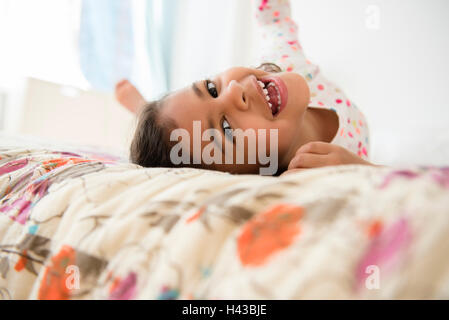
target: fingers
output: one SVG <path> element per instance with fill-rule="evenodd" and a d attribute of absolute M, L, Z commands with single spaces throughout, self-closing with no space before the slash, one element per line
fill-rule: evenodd
<path fill-rule="evenodd" d="M 319 141 L 315 141 L 303 145 L 297 150 L 296 155 L 300 154 L 301 153 L 306 153 L 325 154 L 329 154 L 335 147 L 335 146 L 329 143 Z"/>
<path fill-rule="evenodd" d="M 322 167 L 328 165 L 329 156 L 327 155 L 316 154 L 310 153 L 300 153 L 302 154 L 297 154 L 290 162 L 288 169 L 289 170 L 297 168 L 311 168 Z"/>
<path fill-rule="evenodd" d="M 289 164 L 288 169 L 303 168 L 313 168 L 320 167 L 332 164 L 333 159 L 333 155 L 338 147 L 329 143 L 319 141 L 316 141 L 305 144 L 298 149 L 295 155 Z"/>

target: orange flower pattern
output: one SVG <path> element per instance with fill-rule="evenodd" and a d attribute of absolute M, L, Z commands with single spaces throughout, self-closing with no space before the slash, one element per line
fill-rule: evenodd
<path fill-rule="evenodd" d="M 447 266 L 441 258 L 447 251 L 449 220 L 448 212 L 449 168 L 423 167 L 387 169 L 344 166 L 320 169 L 306 176 L 270 177 L 225 175 L 191 169 L 146 169 L 127 164 L 109 164 L 73 153 L 61 153 L 38 150 L 0 150 L 0 231 L 0 256 L 0 298 L 27 299 L 150 299 L 293 298 L 310 298 L 309 293 L 323 294 L 328 293 L 324 288 L 330 284 L 351 298 L 384 298 L 399 297 L 406 291 L 408 297 L 445 297 L 445 283 L 432 279 L 443 279 Z M 376 265 L 380 269 L 381 290 L 366 290 L 366 283 L 373 275 L 366 272 Z M 67 285 L 74 279 L 67 271 L 68 266 L 79 267 L 79 289 Z M 416 277 L 416 270 L 424 270 L 417 284 L 410 276 Z M 383 292 L 383 285 L 391 279 L 395 280 Z M 423 246 L 430 250 L 414 250 Z M 416 269 L 407 273 L 407 267 Z"/>
<path fill-rule="evenodd" d="M 75 251 L 71 246 L 64 245 L 56 255 L 52 257 L 50 265 L 46 267 L 44 273 L 39 290 L 38 299 L 43 300 L 66 300 L 70 298 L 70 290 L 66 283 L 69 276 L 66 272 L 68 266 L 75 265 Z"/>
<path fill-rule="evenodd" d="M 274 254 L 279 251 L 287 248 L 292 243 L 294 239 L 300 232 L 299 222 L 303 215 L 304 208 L 287 204 L 280 204 L 261 214 L 246 223 L 237 240 L 238 253 L 241 263 L 245 266 L 261 266 Z"/>

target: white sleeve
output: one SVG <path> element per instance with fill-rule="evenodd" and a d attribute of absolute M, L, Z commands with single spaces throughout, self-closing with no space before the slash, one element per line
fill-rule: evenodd
<path fill-rule="evenodd" d="M 291 18 L 291 8 L 289 0 L 252 0 L 257 23 L 260 46 L 260 62 L 272 62 L 277 64 L 284 71 L 294 71 L 306 76 L 308 72 L 313 72 L 314 66 L 306 58 L 298 38 L 298 26 Z"/>

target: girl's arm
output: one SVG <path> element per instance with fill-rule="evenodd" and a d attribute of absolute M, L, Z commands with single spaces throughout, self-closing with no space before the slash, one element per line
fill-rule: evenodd
<path fill-rule="evenodd" d="M 124 107 L 133 113 L 137 114 L 139 111 L 147 102 L 142 95 L 138 90 L 129 80 L 123 79 L 116 84 L 115 89 L 115 96 L 118 102 Z"/>
<path fill-rule="evenodd" d="M 289 0 L 252 0 L 253 4 L 259 33 L 259 38 L 261 45 L 261 62 L 273 62 L 280 66 L 283 71 L 290 71 L 301 72 L 301 70 L 309 69 L 308 73 L 313 66 L 306 58 L 298 38 L 298 27 L 295 22 L 291 19 L 291 8 Z"/>
<path fill-rule="evenodd" d="M 375 167 L 384 167 L 381 165 L 377 165 L 363 159 L 354 153 L 340 146 L 324 142 L 317 141 L 308 143 L 300 147 L 293 158 L 290 162 L 287 171 L 283 173 L 283 175 L 308 169 L 329 166 L 354 164 L 374 166 Z"/>

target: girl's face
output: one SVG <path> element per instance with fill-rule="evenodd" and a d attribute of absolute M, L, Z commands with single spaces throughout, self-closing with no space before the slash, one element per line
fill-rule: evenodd
<path fill-rule="evenodd" d="M 210 169 L 235 173 L 257 173 L 261 164 L 248 164 L 247 155 L 245 155 L 245 164 L 236 164 L 235 158 L 236 154 L 232 139 L 225 135 L 225 129 L 240 129 L 244 131 L 248 129 L 266 129 L 266 150 L 270 150 L 270 129 L 278 129 L 278 167 L 286 168 L 298 148 L 305 143 L 308 128 L 305 119 L 310 96 L 308 86 L 304 78 L 295 73 L 269 73 L 261 70 L 240 67 L 236 67 L 219 74 L 211 79 L 195 82 L 191 86 L 175 92 L 168 97 L 161 111 L 161 116 L 173 120 L 179 128 L 187 129 L 191 137 L 190 146 L 193 146 L 194 129 L 194 121 L 201 121 L 201 132 L 210 128 L 221 131 L 223 143 L 230 144 L 234 151 L 234 164 L 212 164 Z M 258 79 L 268 85 L 269 81 L 276 83 L 275 87 L 268 88 L 272 100 L 268 101 Z M 273 97 L 280 91 L 281 102 Z M 202 142 L 201 147 L 202 149 L 211 142 Z M 280 102 L 280 111 L 276 110 Z M 256 153 L 259 146 L 257 142 Z M 244 150 L 249 150 L 246 145 Z"/>

